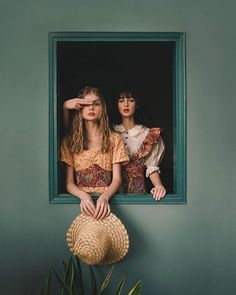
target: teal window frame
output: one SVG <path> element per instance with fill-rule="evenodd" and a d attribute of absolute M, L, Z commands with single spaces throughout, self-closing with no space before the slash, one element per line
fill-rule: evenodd
<path fill-rule="evenodd" d="M 57 42 L 61 41 L 72 42 L 77 41 L 81 42 L 86 41 L 107 41 L 111 42 L 124 41 L 151 41 L 166 42 L 173 41 L 175 45 L 174 83 L 173 104 L 174 123 L 173 126 L 173 149 L 174 165 L 173 169 L 174 179 L 174 192 L 167 194 L 165 198 L 158 202 L 154 201 L 150 193 L 140 194 L 117 194 L 111 198 L 110 203 L 139 204 L 186 204 L 186 100 L 185 55 L 185 43 L 186 38 L 185 33 L 181 32 L 50 32 L 49 35 L 49 202 L 53 204 L 80 203 L 79 198 L 66 194 L 59 194 L 58 189 L 58 161 L 59 157 L 58 153 L 57 134 L 57 66 L 56 58 Z M 96 199 L 99 195 L 92 195 Z"/>

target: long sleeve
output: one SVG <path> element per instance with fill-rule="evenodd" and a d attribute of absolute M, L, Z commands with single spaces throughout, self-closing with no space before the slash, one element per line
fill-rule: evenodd
<path fill-rule="evenodd" d="M 161 137 L 160 138 L 157 143 L 154 144 L 152 151 L 148 158 L 145 160 L 144 164 L 146 167 L 146 177 L 149 177 L 150 174 L 156 171 L 159 173 L 160 173 L 159 165 L 162 159 L 164 152 L 165 146 L 163 141 Z"/>

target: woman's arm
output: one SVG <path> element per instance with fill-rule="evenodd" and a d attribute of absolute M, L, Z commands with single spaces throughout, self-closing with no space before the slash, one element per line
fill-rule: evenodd
<path fill-rule="evenodd" d="M 110 213 L 111 212 L 109 203 L 108 202 L 113 195 L 117 192 L 122 182 L 121 175 L 121 163 L 114 163 L 112 167 L 113 167 L 112 173 L 113 175 L 111 184 L 110 184 L 102 195 L 98 198 L 95 211 L 94 218 L 98 219 L 102 219 L 108 216 Z"/>
<path fill-rule="evenodd" d="M 67 165 L 66 174 L 66 188 L 69 193 L 81 199 L 80 206 L 81 212 L 93 217 L 95 212 L 95 207 L 91 197 L 89 194 L 79 189 L 77 185 L 74 182 L 74 170 L 72 166 Z"/>
<path fill-rule="evenodd" d="M 154 187 L 150 191 L 156 201 L 158 201 L 165 196 L 166 192 L 165 188 L 162 183 L 160 175 L 159 165 L 162 159 L 165 147 L 162 138 L 160 138 L 158 142 L 154 144 L 152 151 L 150 155 L 146 160 L 144 164 L 147 168 L 146 172 L 146 176 L 149 177 Z"/>
<path fill-rule="evenodd" d="M 161 179 L 159 173 L 156 171 L 149 175 L 149 177 L 151 181 L 154 186 L 150 191 L 153 196 L 153 198 L 157 201 L 158 201 L 165 196 L 166 192 L 166 190 L 161 181 Z"/>
<path fill-rule="evenodd" d="M 63 105 L 63 121 L 64 127 L 65 127 L 67 131 L 69 128 L 70 117 L 69 110 L 80 110 L 83 105 L 88 105 L 92 104 L 93 100 L 88 99 L 72 98 L 73 99 L 66 100 Z"/>

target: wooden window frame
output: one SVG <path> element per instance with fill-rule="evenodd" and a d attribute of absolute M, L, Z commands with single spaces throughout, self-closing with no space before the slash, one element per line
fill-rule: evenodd
<path fill-rule="evenodd" d="M 173 95 L 173 153 L 174 163 L 173 170 L 174 180 L 173 185 L 174 189 L 174 193 L 168 193 L 166 197 L 159 202 L 154 201 L 150 193 L 142 194 L 117 194 L 111 198 L 110 203 L 137 204 L 186 204 L 186 96 L 185 73 L 185 33 L 181 32 L 50 32 L 49 35 L 49 202 L 54 204 L 79 203 L 79 198 L 66 194 L 60 194 L 58 191 L 58 165 L 59 157 L 57 133 L 58 108 L 57 103 L 57 42 L 64 41 L 66 42 L 75 41 L 81 42 L 86 41 L 101 41 L 105 42 L 128 41 L 139 41 L 143 42 L 150 41 L 166 42 L 171 41 L 175 43 L 175 53 L 173 78 L 174 76 Z M 95 200 L 98 195 L 94 195 Z"/>

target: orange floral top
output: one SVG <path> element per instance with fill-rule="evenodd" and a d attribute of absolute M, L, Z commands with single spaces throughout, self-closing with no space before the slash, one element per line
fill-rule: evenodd
<path fill-rule="evenodd" d="M 89 193 L 103 193 L 110 184 L 112 180 L 112 165 L 116 163 L 120 163 L 124 164 L 128 163 L 129 159 L 125 149 L 124 144 L 119 134 L 112 132 L 110 136 L 111 148 L 109 152 L 104 152 L 100 150 L 95 151 L 91 150 L 85 150 L 78 154 L 73 154 L 69 149 L 66 140 L 63 141 L 61 148 L 61 160 L 70 166 L 74 168 L 77 186 L 82 190 Z"/>

